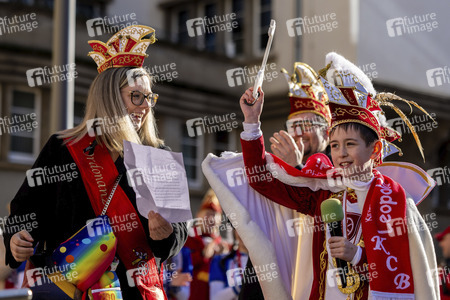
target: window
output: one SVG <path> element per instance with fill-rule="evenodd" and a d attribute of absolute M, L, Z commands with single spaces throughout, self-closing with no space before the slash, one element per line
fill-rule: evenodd
<path fill-rule="evenodd" d="M 182 44 L 188 44 L 190 38 L 188 34 L 187 27 L 186 23 L 188 19 L 188 11 L 184 10 L 178 12 L 177 20 L 177 37 L 176 39 L 177 43 Z"/>
<path fill-rule="evenodd" d="M 239 55 L 244 53 L 244 1 L 242 0 L 232 0 L 232 10 L 236 15 L 236 20 L 237 24 L 236 28 L 233 28 L 232 35 L 232 39 L 234 47 L 234 55 Z"/>
<path fill-rule="evenodd" d="M 438 153 L 438 166 L 440 167 L 429 169 L 428 168 L 427 173 L 435 180 L 437 184 L 431 193 L 433 208 L 438 211 L 442 214 L 450 215 L 450 203 L 449 199 L 450 191 L 450 140 L 446 140 L 440 147 Z"/>
<path fill-rule="evenodd" d="M 203 153 L 204 141 L 204 135 L 198 135 L 194 137 L 189 136 L 185 122 L 182 126 L 182 133 L 183 131 L 181 153 L 182 151 L 187 176 L 190 188 L 200 188 L 202 181 L 201 163 L 204 157 Z"/>
<path fill-rule="evenodd" d="M 226 0 L 222 1 L 202 1 L 188 6 L 184 3 L 168 5 L 166 9 L 170 25 L 170 38 L 173 43 L 178 44 L 191 46 L 203 51 L 214 53 L 224 54 L 229 57 L 233 57 L 243 54 L 245 46 L 244 27 L 245 18 L 244 13 L 245 0 Z M 254 17 L 259 19 L 259 15 L 255 13 Z M 269 7 L 269 23 L 270 25 L 270 4 Z M 260 25 L 255 23 L 259 29 Z"/>
<path fill-rule="evenodd" d="M 214 147 L 213 151 L 216 156 L 220 156 L 221 153 L 225 151 L 236 151 L 235 135 L 233 134 L 237 131 L 234 130 L 230 132 L 226 131 L 219 131 L 215 133 Z"/>
<path fill-rule="evenodd" d="M 2 130 L 5 134 L 8 134 L 10 141 L 9 145 L 8 158 L 10 162 L 26 164 L 33 163 L 39 151 L 39 139 L 40 109 L 40 95 L 33 90 L 15 88 L 10 91 L 10 116 L 6 117 L 3 123 Z"/>
<path fill-rule="evenodd" d="M 74 120 L 74 126 L 75 126 L 79 125 L 82 121 L 84 117 L 84 113 L 85 107 L 84 103 L 74 101 L 74 117 L 73 122 Z"/>
<path fill-rule="evenodd" d="M 209 52 L 214 52 L 216 48 L 216 34 L 215 30 L 207 30 L 205 31 L 204 40 L 205 50 Z M 216 5 L 214 4 L 210 4 L 205 6 L 205 15 L 207 20 L 213 19 L 216 14 Z M 208 24 L 205 24 L 205 28 L 208 28 Z"/>
<path fill-rule="evenodd" d="M 3 154 L 2 156 L 1 150 L 2 152 L 2 143 L 4 143 L 3 136 L 3 121 L 4 123 L 3 108 L 4 110 L 3 103 L 5 102 L 3 98 L 3 87 L 0 83 L 0 159 L 1 161 Z"/>
<path fill-rule="evenodd" d="M 76 13 L 78 17 L 89 19 L 97 17 L 102 17 L 107 13 L 105 8 L 106 4 L 104 0 L 77 0 L 76 3 Z M 0 3 L 8 2 L 21 8 L 25 6 L 52 11 L 54 8 L 54 0 L 1 0 Z"/>
<path fill-rule="evenodd" d="M 268 38 L 268 30 L 270 27 L 270 23 L 272 15 L 271 12 L 271 0 L 253 0 L 253 24 L 254 28 L 253 35 L 254 40 L 253 47 L 253 51 L 255 55 L 262 55 L 265 50 L 267 44 Z"/>
<path fill-rule="evenodd" d="M 259 39 L 260 43 L 259 48 L 264 51 L 266 47 L 268 39 L 268 30 L 270 26 L 271 18 L 271 0 L 260 0 L 260 37 Z"/>

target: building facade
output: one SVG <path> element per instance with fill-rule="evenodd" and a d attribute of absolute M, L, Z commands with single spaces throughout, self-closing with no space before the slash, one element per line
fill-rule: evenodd
<path fill-rule="evenodd" d="M 269 56 L 263 88 L 266 94 L 262 125 L 267 144 L 272 133 L 283 128 L 289 111 L 287 83 L 280 73 L 282 67 L 292 73 L 294 61 L 304 61 L 317 70 L 323 68 L 326 52 L 335 51 L 354 61 L 372 78 L 378 91 L 396 91 L 399 96 L 416 101 L 436 117 L 439 127 L 418 132 L 425 148 L 426 163 L 421 160 L 411 135 L 406 132 L 402 145 L 405 155 L 394 159 L 413 162 L 431 172 L 440 185 L 419 208 L 423 214 L 436 213 L 439 224 L 446 224 L 450 218 L 448 192 L 450 182 L 449 161 L 449 130 L 450 107 L 447 86 L 430 89 L 411 80 L 411 73 L 418 72 L 424 82 L 427 68 L 444 67 L 448 55 L 437 49 L 439 56 L 427 51 L 429 66 L 413 64 L 405 59 L 425 42 L 439 50 L 443 43 L 432 44 L 440 37 L 431 34 L 418 40 L 391 38 L 386 24 L 391 18 L 426 11 L 417 1 L 405 11 L 405 6 L 390 6 L 382 9 L 375 1 L 361 2 L 357 0 L 337 1 L 266 0 L 132 1 L 104 1 L 78 1 L 76 14 L 75 65 L 77 77 L 58 80 L 75 80 L 74 125 L 81 121 L 89 86 L 97 73 L 94 62 L 85 55 L 91 50 L 86 41 L 93 39 L 106 41 L 119 29 L 137 23 L 154 27 L 158 41 L 149 47 L 145 66 L 155 77 L 154 91 L 160 95 L 155 111 L 161 137 L 172 150 L 183 153 L 188 178 L 193 211 L 197 209 L 208 184 L 201 171 L 201 162 L 208 153 L 220 154 L 223 150 L 240 151 L 239 135 L 242 129 L 242 117 L 238 100 L 247 87 L 252 86 L 263 57 L 270 20 L 275 19 L 277 23 L 273 45 Z M 0 216 L 8 216 L 6 206 L 13 198 L 36 157 L 50 135 L 61 129 L 54 125 L 60 116 L 51 99 L 52 82 L 39 82 L 28 74 L 37 68 L 63 73 L 61 65 L 57 71 L 52 69 L 52 34 L 54 26 L 53 0 L 15 1 L 0 1 L 0 10 L 6 18 L 0 26 L 0 115 L 7 125 L 1 124 L 0 147 Z M 404 49 L 406 42 L 411 47 L 406 56 L 391 49 L 395 56 L 384 54 L 382 41 L 397 49 Z M 429 13 L 438 12 L 446 5 L 434 1 Z M 440 17 L 441 32 L 449 29 L 450 25 Z M 407 80 L 395 80 L 408 73 Z M 388 113 L 388 117 L 394 121 L 396 115 Z"/>

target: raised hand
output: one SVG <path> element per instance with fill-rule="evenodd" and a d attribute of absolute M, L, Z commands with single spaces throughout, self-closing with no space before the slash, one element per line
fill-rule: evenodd
<path fill-rule="evenodd" d="M 272 152 L 291 166 L 295 167 L 300 164 L 301 164 L 304 156 L 304 147 L 301 137 L 299 140 L 298 145 L 295 141 L 292 136 L 282 129 L 281 131 L 274 133 L 273 137 L 270 138 Z"/>
<path fill-rule="evenodd" d="M 248 88 L 240 98 L 240 106 L 242 111 L 244 115 L 244 123 L 258 123 L 260 120 L 260 114 L 261 116 L 264 100 L 264 93 L 260 87 L 259 90 L 260 95 L 257 101 L 251 106 L 246 103 L 252 103 L 254 100 L 252 93 L 253 93 L 253 87 Z"/>
<path fill-rule="evenodd" d="M 189 286 L 189 284 L 192 280 L 192 277 L 190 273 L 189 272 L 183 273 L 181 273 L 181 269 L 178 271 L 174 272 L 174 273 L 172 276 L 172 280 L 170 284 L 172 286 L 178 286 L 176 287 L 185 286 Z"/>

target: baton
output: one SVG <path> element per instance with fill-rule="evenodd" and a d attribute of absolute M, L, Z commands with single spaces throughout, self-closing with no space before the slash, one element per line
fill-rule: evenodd
<path fill-rule="evenodd" d="M 258 91 L 261 86 L 262 88 L 262 84 L 264 79 L 264 73 L 266 65 L 272 42 L 276 26 L 276 22 L 272 18 L 268 32 L 269 39 L 268 40 L 265 51 L 262 64 L 257 74 L 253 90 L 253 95 L 254 101 L 250 103 L 246 102 L 245 103 L 250 106 L 254 105 L 256 101 L 257 101 L 259 97 L 259 93 Z"/>

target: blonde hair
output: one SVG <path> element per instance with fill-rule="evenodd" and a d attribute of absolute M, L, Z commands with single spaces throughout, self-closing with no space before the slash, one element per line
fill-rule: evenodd
<path fill-rule="evenodd" d="M 83 138 L 88 132 L 87 122 L 97 118 L 103 119 L 104 129 L 101 135 L 96 135 L 97 143 L 105 145 L 110 152 L 118 152 L 122 157 L 123 153 L 123 140 L 145 145 L 156 147 L 164 145 L 163 140 L 159 139 L 155 119 L 151 107 L 149 112 L 144 120 L 140 129 L 136 131 L 134 126 L 121 97 L 121 89 L 129 85 L 128 79 L 133 80 L 146 76 L 151 84 L 152 77 L 142 68 L 137 68 L 123 67 L 121 68 L 110 68 L 97 75 L 90 88 L 87 100 L 85 115 L 83 121 L 77 126 L 73 128 L 58 132 L 58 137 L 66 139 L 65 144 L 69 142 L 77 142 Z"/>

